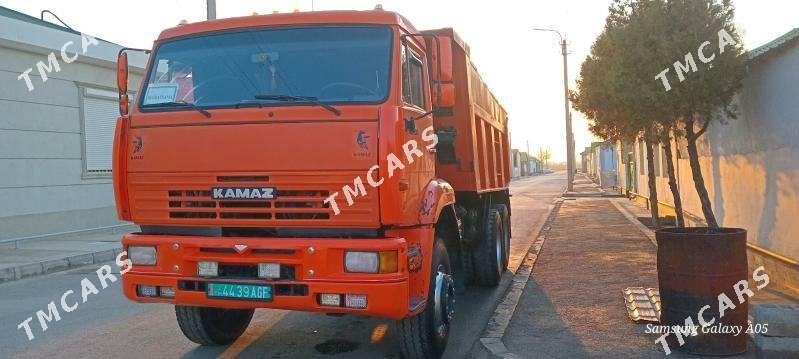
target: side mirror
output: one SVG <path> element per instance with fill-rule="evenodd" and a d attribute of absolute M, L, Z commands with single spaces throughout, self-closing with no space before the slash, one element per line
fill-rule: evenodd
<path fill-rule="evenodd" d="M 128 94 L 120 94 L 119 99 L 119 107 L 120 115 L 123 116 L 127 115 L 129 112 L 129 106 L 130 102 Z"/>
<path fill-rule="evenodd" d="M 119 52 L 117 66 L 117 82 L 119 97 L 119 107 L 120 115 L 125 117 L 129 112 L 129 98 L 127 93 L 128 89 L 128 56 L 124 49 Z"/>
<path fill-rule="evenodd" d="M 128 92 L 128 56 L 126 52 L 121 52 L 118 57 L 117 66 L 117 84 L 120 95 Z"/>

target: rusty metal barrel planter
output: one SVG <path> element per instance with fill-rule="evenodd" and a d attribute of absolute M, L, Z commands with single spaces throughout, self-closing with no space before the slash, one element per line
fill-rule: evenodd
<path fill-rule="evenodd" d="M 659 287 L 662 307 L 660 325 L 684 327 L 687 316 L 691 317 L 693 322 L 697 327 L 696 336 L 686 336 L 684 345 L 680 346 L 676 336 L 672 334 L 667 337 L 670 348 L 701 355 L 731 355 L 746 352 L 747 346 L 748 296 L 743 296 L 747 301 L 740 305 L 734 287 L 740 280 L 747 280 L 749 276 L 746 252 L 746 230 L 735 228 L 721 228 L 713 230 L 697 227 L 695 228 L 668 228 L 655 232 L 658 245 L 657 256 L 657 264 Z M 723 317 L 719 318 L 719 296 L 723 293 L 735 304 L 735 309 L 725 309 Z M 739 335 L 719 333 L 712 333 L 713 327 L 724 326 L 738 326 L 743 329 Z M 711 306 L 702 312 L 705 322 L 715 321 L 703 331 L 698 316 L 701 309 L 707 305 Z"/>

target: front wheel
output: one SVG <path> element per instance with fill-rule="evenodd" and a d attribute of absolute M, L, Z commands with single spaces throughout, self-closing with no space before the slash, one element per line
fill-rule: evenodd
<path fill-rule="evenodd" d="M 175 306 L 176 317 L 180 328 L 184 335 L 190 340 L 201 345 L 208 346 L 225 345 L 231 343 L 243 334 L 250 322 L 254 313 L 254 309 L 229 309 L 201 307 Z"/>
<path fill-rule="evenodd" d="M 455 289 L 448 253 L 442 239 L 436 238 L 434 244 L 430 283 L 427 298 L 426 307 L 424 311 L 412 317 L 406 318 L 397 322 L 399 335 L 400 351 L 405 359 L 428 359 L 441 357 L 446 347 L 450 331 L 451 321 L 454 313 Z"/>

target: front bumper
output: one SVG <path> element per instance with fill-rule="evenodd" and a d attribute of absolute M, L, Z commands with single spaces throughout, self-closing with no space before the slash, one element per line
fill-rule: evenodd
<path fill-rule="evenodd" d="M 155 266 L 133 265 L 130 271 L 124 274 L 122 281 L 125 297 L 137 302 L 165 302 L 179 305 L 227 308 L 271 308 L 314 312 L 353 313 L 397 319 L 404 318 L 409 312 L 409 298 L 406 239 L 400 238 L 341 239 L 337 238 L 278 238 L 216 237 L 128 234 L 123 237 L 122 242 L 125 249 L 131 245 L 153 245 L 157 247 L 157 262 Z M 275 280 L 243 277 L 205 278 L 197 276 L 197 261 L 213 261 L 232 266 L 251 266 L 261 262 L 277 263 L 294 269 L 292 277 Z M 381 274 L 349 273 L 344 270 L 344 250 L 382 251 L 397 250 L 398 272 Z M 224 283 L 272 284 L 274 296 L 271 301 L 207 298 L 204 287 L 209 282 Z M 323 293 L 342 294 L 361 294 L 367 296 L 367 306 L 363 309 L 323 306 L 318 303 L 318 295 Z M 176 289 L 174 298 L 144 297 L 137 295 L 137 285 L 168 286 Z M 247 246 L 239 253 L 234 246 Z"/>

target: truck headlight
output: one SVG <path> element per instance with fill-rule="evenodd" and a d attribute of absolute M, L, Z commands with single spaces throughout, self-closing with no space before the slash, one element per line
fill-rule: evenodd
<path fill-rule="evenodd" d="M 155 246 L 128 246 L 127 251 L 127 256 L 131 261 L 133 265 L 155 265 L 157 261 L 157 251 Z"/>
<path fill-rule="evenodd" d="M 345 269 L 347 272 L 360 273 L 379 273 L 379 254 L 376 252 L 367 252 L 347 251 L 345 254 Z"/>
<path fill-rule="evenodd" d="M 391 251 L 369 252 L 363 251 L 345 251 L 345 271 L 353 273 L 396 273 L 398 268 L 397 255 L 397 251 Z"/>

